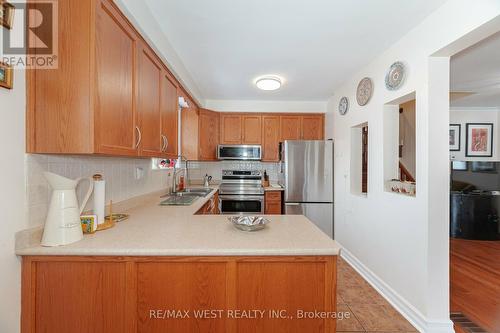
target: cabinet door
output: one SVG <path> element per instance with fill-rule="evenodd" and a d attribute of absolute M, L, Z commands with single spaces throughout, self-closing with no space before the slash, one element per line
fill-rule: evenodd
<path fill-rule="evenodd" d="M 241 115 L 229 114 L 220 114 L 221 124 L 221 128 L 220 126 L 221 134 L 221 144 L 241 144 L 242 140 L 242 120 Z"/>
<path fill-rule="evenodd" d="M 105 154 L 132 155 L 137 155 L 136 144 L 137 135 L 134 96 L 136 91 L 134 79 L 135 74 L 138 37 L 132 29 L 114 7 L 107 1 L 99 1 L 96 13 L 96 68 L 95 72 L 96 78 L 96 95 L 95 140 L 96 152 Z"/>
<path fill-rule="evenodd" d="M 262 136 L 262 128 L 261 119 L 262 119 L 260 115 L 243 115 L 242 118 L 242 144 L 261 144 Z"/>
<path fill-rule="evenodd" d="M 314 115 L 312 116 L 302 116 L 302 140 L 324 140 L 324 119 L 323 115 Z"/>
<path fill-rule="evenodd" d="M 163 333 L 212 332 L 226 332 L 226 316 L 209 319 L 194 318 L 194 311 L 215 310 L 225 310 L 229 308 L 228 303 L 226 281 L 228 274 L 225 262 L 185 262 L 173 260 L 172 262 L 142 262 L 137 264 L 137 312 L 138 316 L 137 325 L 132 331 L 137 332 Z M 166 320 L 155 320 L 150 318 L 150 309 L 162 309 L 166 307 L 171 311 L 190 310 L 190 318 L 171 317 Z"/>
<path fill-rule="evenodd" d="M 216 153 L 217 147 L 219 140 L 219 113 L 201 109 L 199 117 L 199 160 L 217 160 Z"/>
<path fill-rule="evenodd" d="M 178 95 L 183 96 L 188 103 L 189 107 L 182 110 L 181 115 L 181 141 L 182 149 L 181 154 L 189 160 L 198 160 L 199 156 L 199 146 L 198 148 L 199 140 L 199 111 L 197 106 L 187 96 L 182 90 L 178 90 Z"/>
<path fill-rule="evenodd" d="M 156 157 L 161 155 L 162 142 L 161 133 L 160 91 L 161 80 L 162 76 L 162 67 L 151 50 L 147 47 L 144 44 L 139 53 L 138 60 L 138 87 L 137 104 L 139 120 L 140 138 L 140 156 L 151 156 Z"/>
<path fill-rule="evenodd" d="M 281 128 L 281 141 L 290 140 L 301 140 L 301 116 L 280 116 Z"/>
<path fill-rule="evenodd" d="M 163 155 L 170 158 L 176 158 L 178 155 L 178 107 L 177 84 L 166 71 L 163 71 L 162 77 L 161 96 L 161 132 L 163 136 L 164 145 L 162 145 L 163 151 Z"/>
<path fill-rule="evenodd" d="M 279 153 L 280 131 L 280 120 L 279 116 L 262 116 L 262 146 L 263 150 L 262 161 L 279 161 Z"/>
<path fill-rule="evenodd" d="M 29 332 L 62 332 L 83 333 L 87 332 L 100 333 L 119 333 L 127 331 L 128 317 L 135 314 L 128 312 L 126 293 L 127 288 L 126 281 L 126 263 L 110 262 L 69 262 L 65 261 L 59 262 L 48 261 L 36 263 L 35 274 L 31 279 L 35 289 L 32 296 L 34 300 L 33 308 L 37 310 L 33 317 L 34 328 Z"/>

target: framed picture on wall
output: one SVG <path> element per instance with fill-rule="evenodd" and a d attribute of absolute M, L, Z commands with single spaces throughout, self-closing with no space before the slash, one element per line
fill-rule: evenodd
<path fill-rule="evenodd" d="M 450 146 L 449 150 L 452 151 L 460 151 L 461 131 L 461 125 L 459 124 L 450 124 L 449 131 L 449 146 Z"/>
<path fill-rule="evenodd" d="M 493 123 L 466 123 L 466 157 L 493 157 Z"/>
<path fill-rule="evenodd" d="M 2 26 L 8 29 L 12 29 L 14 14 L 15 7 L 11 4 L 9 3 L 5 0 L 0 0 L 0 26 Z"/>
<path fill-rule="evenodd" d="M 11 89 L 13 88 L 13 70 L 11 66 L 5 63 L 1 62 L 0 63 L 0 87 Z"/>

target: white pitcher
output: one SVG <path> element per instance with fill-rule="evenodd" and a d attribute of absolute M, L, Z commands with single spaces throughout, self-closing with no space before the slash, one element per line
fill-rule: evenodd
<path fill-rule="evenodd" d="M 53 173 L 45 172 L 44 175 L 53 190 L 49 210 L 45 224 L 41 245 L 46 246 L 56 246 L 69 244 L 83 239 L 83 234 L 80 220 L 80 216 L 93 191 L 93 183 L 92 178 L 80 178 L 75 180 L 69 179 Z M 89 180 L 89 189 L 81 205 L 79 207 L 76 195 L 76 188 L 82 180 Z"/>

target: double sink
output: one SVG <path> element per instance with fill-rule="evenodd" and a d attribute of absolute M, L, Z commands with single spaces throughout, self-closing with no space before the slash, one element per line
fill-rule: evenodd
<path fill-rule="evenodd" d="M 166 199 L 159 204 L 165 206 L 188 206 L 201 197 L 205 197 L 213 190 L 209 188 L 188 188 L 181 191 L 175 192 L 161 197 Z"/>

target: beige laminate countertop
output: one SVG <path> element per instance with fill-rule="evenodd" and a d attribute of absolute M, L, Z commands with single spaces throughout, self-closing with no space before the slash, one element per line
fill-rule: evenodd
<path fill-rule="evenodd" d="M 158 206 L 161 200 L 157 194 L 148 196 L 142 199 L 141 204 L 127 211 L 130 216 L 128 220 L 118 223 L 114 228 L 84 236 L 83 240 L 65 246 L 49 247 L 35 246 L 16 250 L 16 255 L 64 255 L 99 256 L 249 256 L 294 255 L 338 255 L 339 245 L 322 232 L 306 217 L 298 215 L 271 215 L 266 217 L 271 221 L 264 230 L 253 232 L 245 232 L 235 229 L 227 220 L 227 215 L 192 215 L 207 202 L 217 189 L 214 189 L 211 194 L 194 202 L 191 206 Z"/>
<path fill-rule="evenodd" d="M 284 188 L 277 184 L 274 184 L 272 183 L 268 186 L 264 187 L 264 190 L 267 191 L 284 191 Z"/>

